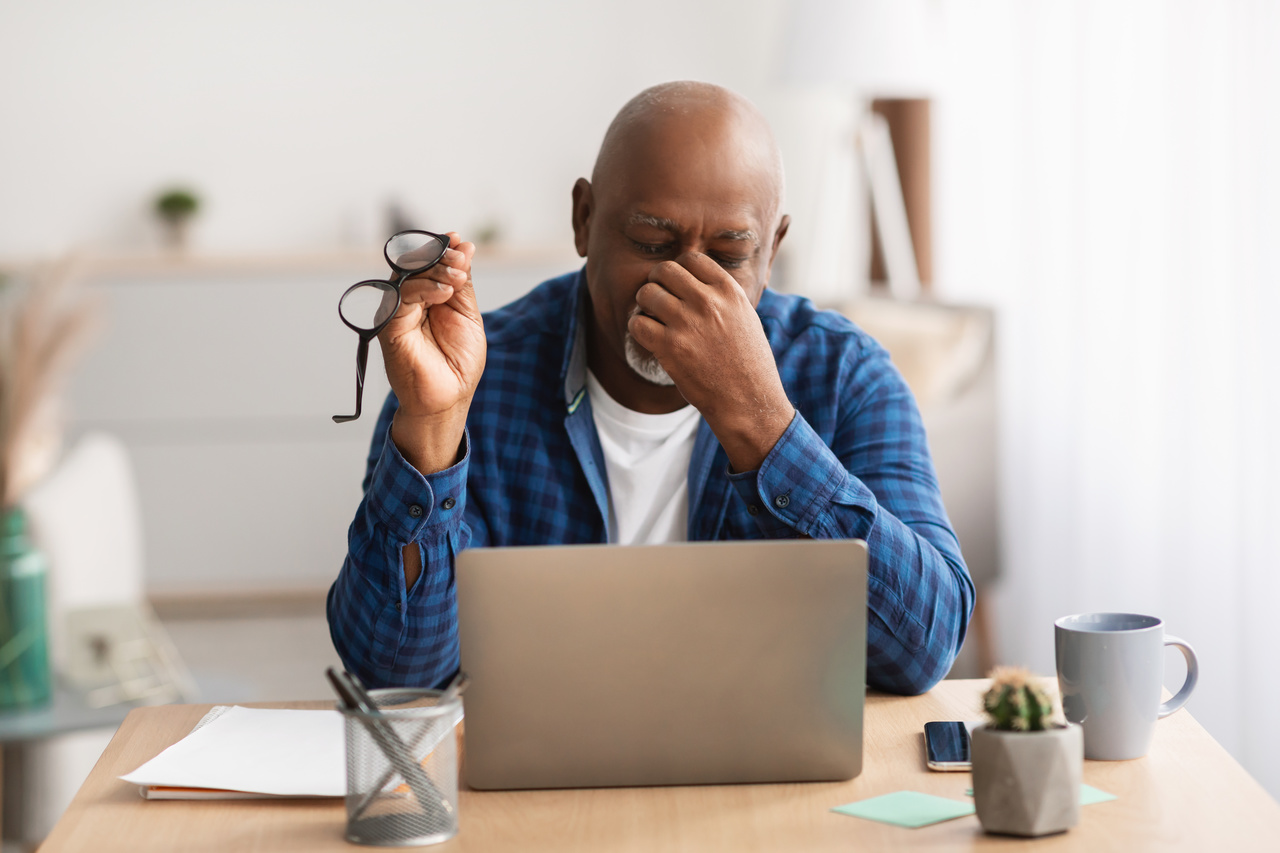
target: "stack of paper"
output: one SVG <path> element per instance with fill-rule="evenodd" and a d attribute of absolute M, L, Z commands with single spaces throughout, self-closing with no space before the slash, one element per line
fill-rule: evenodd
<path fill-rule="evenodd" d="M 142 786 L 142 796 L 152 799 L 207 799 L 257 797 L 340 797 L 346 794 L 344 728 L 341 714 L 333 710 L 287 710 L 218 706 L 190 734 L 121 780 Z"/>

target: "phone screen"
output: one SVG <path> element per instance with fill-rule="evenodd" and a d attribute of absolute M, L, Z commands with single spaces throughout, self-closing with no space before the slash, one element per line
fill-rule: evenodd
<path fill-rule="evenodd" d="M 968 725 L 964 722 L 949 722 L 934 721 L 925 724 L 925 736 L 927 765 L 933 770 L 968 770 L 971 765 L 969 735 Z"/>

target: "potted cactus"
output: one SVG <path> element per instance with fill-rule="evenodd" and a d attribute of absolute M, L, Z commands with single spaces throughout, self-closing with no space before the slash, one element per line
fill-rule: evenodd
<path fill-rule="evenodd" d="M 972 776 L 977 815 L 986 832 L 1023 836 L 1040 836 L 1064 831 L 1078 823 L 1083 757 L 1083 737 L 1079 725 L 1063 723 L 1052 698 L 1024 668 L 998 668 L 992 672 L 992 685 L 983 698 L 983 708 L 988 718 L 987 725 L 975 728 L 971 737 Z"/>

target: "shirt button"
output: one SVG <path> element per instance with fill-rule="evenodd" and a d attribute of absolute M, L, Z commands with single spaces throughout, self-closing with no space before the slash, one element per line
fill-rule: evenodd
<path fill-rule="evenodd" d="M 412 504 L 409 508 L 409 514 L 414 518 L 418 518 L 422 516 L 423 510 L 421 506 L 417 504 Z"/>
<path fill-rule="evenodd" d="M 442 503 L 443 509 L 448 510 L 452 509 L 456 504 L 455 499 L 451 497 L 447 497 Z"/>
<path fill-rule="evenodd" d="M 759 512 L 759 508 L 756 504 L 752 504 L 748 506 L 748 511 L 749 515 L 753 516 L 757 516 Z"/>
<path fill-rule="evenodd" d="M 775 506 L 781 509 L 786 508 L 789 504 L 789 498 L 787 494 L 777 496 L 774 500 Z"/>

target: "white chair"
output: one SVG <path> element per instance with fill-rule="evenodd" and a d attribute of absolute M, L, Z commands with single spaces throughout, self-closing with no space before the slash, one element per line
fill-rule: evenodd
<path fill-rule="evenodd" d="M 50 565 L 48 592 L 51 616 L 51 653 L 55 669 L 64 667 L 68 658 L 60 616 L 77 608 L 139 603 L 145 600 L 142 545 L 142 526 L 135 479 L 127 449 L 116 436 L 94 431 L 83 436 L 66 456 L 57 469 L 24 500 L 35 539 Z"/>

